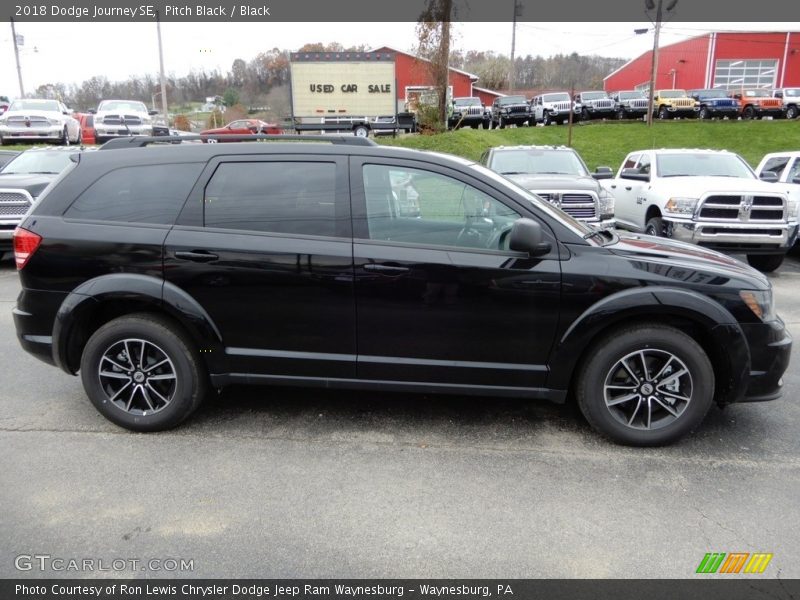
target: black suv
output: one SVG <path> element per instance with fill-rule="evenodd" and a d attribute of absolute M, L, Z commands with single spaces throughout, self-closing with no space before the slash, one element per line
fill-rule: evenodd
<path fill-rule="evenodd" d="M 34 206 L 13 237 L 22 289 L 13 316 L 23 348 L 70 374 L 80 373 L 87 395 L 104 416 L 123 427 L 146 432 L 173 427 L 192 414 L 208 391 L 234 382 L 525 397 L 562 402 L 572 393 L 590 424 L 621 443 L 649 445 L 669 443 L 699 424 L 712 403 L 776 399 L 789 361 L 791 339 L 774 311 L 771 284 L 762 274 L 727 256 L 673 241 L 590 228 L 480 165 L 445 155 L 376 146 L 369 140 L 347 137 L 312 143 L 280 143 L 262 135 L 263 143 L 154 145 L 160 138 L 115 140 L 98 152 L 82 154 Z M 400 182 L 415 189 L 418 212 L 402 215 L 395 190 Z"/>

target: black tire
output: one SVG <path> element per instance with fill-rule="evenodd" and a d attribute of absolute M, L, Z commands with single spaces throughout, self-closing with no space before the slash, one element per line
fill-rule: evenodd
<path fill-rule="evenodd" d="M 99 328 L 88 340 L 81 358 L 81 378 L 86 394 L 100 413 L 115 424 L 131 430 L 145 432 L 166 430 L 178 425 L 197 409 L 208 391 L 208 377 L 197 351 L 178 328 L 162 317 L 145 314 L 135 314 L 113 320 Z M 159 361 L 165 358 L 167 362 L 159 366 Z M 148 364 L 143 367 L 142 354 Z"/>
<path fill-rule="evenodd" d="M 70 145 L 71 142 L 69 138 L 69 133 L 67 125 L 66 127 L 65 125 L 62 135 L 61 139 L 59 140 L 60 144 L 66 146 Z"/>
<path fill-rule="evenodd" d="M 353 128 L 353 132 L 354 136 L 359 137 L 367 138 L 369 135 L 369 128 L 364 125 L 358 125 Z"/>
<path fill-rule="evenodd" d="M 701 120 L 706 120 L 711 118 L 710 112 L 708 108 L 704 106 L 700 108 L 700 110 L 697 117 Z"/>
<path fill-rule="evenodd" d="M 498 127 L 501 129 L 503 129 L 506 127 L 506 123 L 502 115 L 499 118 L 499 123 Z"/>
<path fill-rule="evenodd" d="M 755 118 L 755 109 L 751 106 L 746 106 L 741 113 L 742 119 L 746 120 L 750 120 Z"/>
<path fill-rule="evenodd" d="M 0 146 L 3 146 L 8 145 L 9 142 L 4 138 L 1 135 L 0 138 Z"/>
<path fill-rule="evenodd" d="M 657 237 L 665 237 L 664 231 L 665 229 L 664 222 L 663 218 L 659 217 L 653 217 L 647 221 L 645 228 L 645 234 Z"/>
<path fill-rule="evenodd" d="M 547 112 L 543 112 L 542 122 L 544 126 L 549 126 L 551 122 L 551 118 L 549 114 Z"/>
<path fill-rule="evenodd" d="M 627 119 L 627 114 L 624 108 L 620 107 L 617 111 L 616 115 L 618 120 L 623 120 Z"/>
<path fill-rule="evenodd" d="M 784 259 L 785 255 L 783 254 L 770 254 L 768 255 L 747 255 L 748 264 L 754 268 L 764 273 L 769 273 L 774 271 L 780 267 Z"/>
<path fill-rule="evenodd" d="M 636 446 L 655 446 L 673 443 L 699 425 L 713 402 L 715 380 L 712 364 L 702 347 L 692 338 L 678 329 L 660 325 L 636 325 L 611 332 L 588 350 L 587 359 L 580 369 L 575 390 L 578 406 L 589 423 L 595 430 L 618 443 Z"/>
<path fill-rule="evenodd" d="M 670 114 L 668 109 L 664 106 L 663 106 L 659 108 L 658 113 L 658 118 L 662 120 L 667 120 L 670 118 Z"/>
<path fill-rule="evenodd" d="M 789 106 L 786 110 L 786 111 L 785 115 L 786 119 L 793 119 L 797 118 L 798 114 L 798 107 L 796 106 Z"/>

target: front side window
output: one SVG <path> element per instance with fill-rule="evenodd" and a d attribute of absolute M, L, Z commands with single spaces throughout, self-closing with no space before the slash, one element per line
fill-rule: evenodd
<path fill-rule="evenodd" d="M 106 173 L 82 193 L 66 212 L 65 217 L 80 219 L 120 222 L 163 224 L 173 224 L 203 166 L 203 163 L 184 163 L 123 167 Z"/>
<path fill-rule="evenodd" d="M 763 171 L 774 171 L 779 177 L 789 161 L 789 157 L 774 157 L 767 160 L 764 167 Z"/>
<path fill-rule="evenodd" d="M 414 244 L 497 250 L 506 250 L 508 233 L 513 222 L 521 216 L 509 207 L 483 192 L 458 180 L 438 173 L 405 167 L 367 164 L 363 168 L 369 239 Z"/>
<path fill-rule="evenodd" d="M 239 162 L 223 163 L 218 166 L 206 187 L 204 198 L 204 222 L 206 227 L 277 233 L 319 236 L 337 236 L 336 193 L 336 164 L 331 162 L 274 161 L 270 162 Z"/>
<path fill-rule="evenodd" d="M 800 177 L 800 158 L 794 159 L 794 161 L 788 172 L 787 181 L 789 182 L 793 182 L 795 178 Z"/>

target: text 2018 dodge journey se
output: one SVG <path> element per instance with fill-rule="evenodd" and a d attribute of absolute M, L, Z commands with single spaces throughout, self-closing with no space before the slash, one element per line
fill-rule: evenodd
<path fill-rule="evenodd" d="M 14 250 L 22 286 L 14 314 L 19 339 L 25 350 L 71 374 L 80 373 L 87 395 L 102 414 L 118 425 L 140 431 L 163 430 L 188 418 L 209 390 L 237 382 L 508 396 L 563 402 L 571 393 L 594 429 L 623 444 L 653 445 L 671 442 L 698 425 L 712 404 L 777 399 L 790 355 L 791 339 L 774 309 L 771 285 L 763 275 L 731 257 L 675 241 L 590 228 L 484 167 L 452 156 L 381 147 L 359 138 L 330 138 L 307 143 L 155 144 L 156 139 L 112 140 L 101 152 L 81 154 L 34 206 L 14 235 Z M 401 211 L 403 198 L 414 198 L 418 211 Z"/>

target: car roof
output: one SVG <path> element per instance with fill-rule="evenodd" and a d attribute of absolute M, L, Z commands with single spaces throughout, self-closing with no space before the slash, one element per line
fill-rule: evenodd
<path fill-rule="evenodd" d="M 766 154 L 762 159 L 766 158 L 779 157 L 786 157 L 795 158 L 800 157 L 800 151 L 784 151 L 780 152 L 774 152 Z"/>
<path fill-rule="evenodd" d="M 564 146 L 539 145 L 519 145 L 515 146 L 497 146 L 489 149 L 495 151 L 524 150 L 536 150 L 563 151 L 576 153 L 575 149 Z"/>
<path fill-rule="evenodd" d="M 629 151 L 628 155 L 638 153 L 652 152 L 659 153 L 669 153 L 673 154 L 677 153 L 692 154 L 700 153 L 717 154 L 737 154 L 728 150 L 723 150 L 703 148 L 660 148 L 656 149 L 652 148 Z"/>

